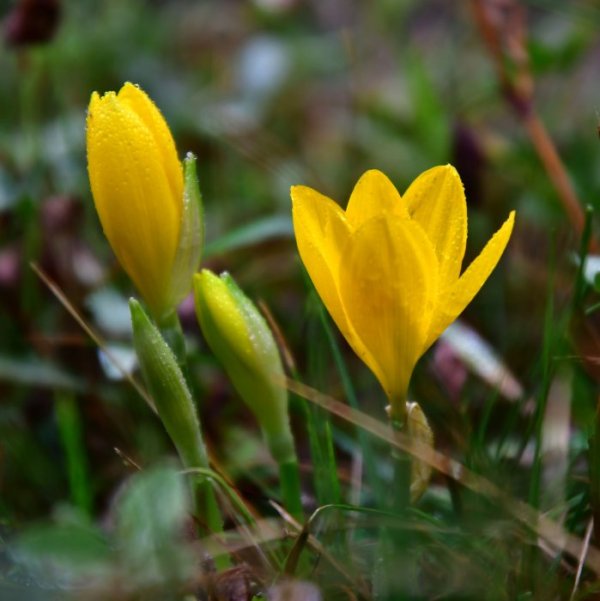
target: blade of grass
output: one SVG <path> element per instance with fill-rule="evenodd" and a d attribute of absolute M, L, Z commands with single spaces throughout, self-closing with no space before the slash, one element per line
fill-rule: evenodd
<path fill-rule="evenodd" d="M 285 215 L 276 215 L 257 220 L 233 230 L 206 245 L 204 249 L 204 258 L 207 259 L 242 248 L 262 243 L 278 238 L 291 238 L 293 233 L 290 216 Z"/>
<path fill-rule="evenodd" d="M 570 599 L 568 601 L 575 601 L 577 591 L 584 566 L 585 556 L 589 547 L 590 542 L 593 530 L 593 524 L 594 520 L 592 518 L 588 524 L 585 535 L 584 540 L 584 545 L 581 554 L 579 558 L 577 570 Z"/>
<path fill-rule="evenodd" d="M 302 518 L 303 514 L 302 501 L 302 485 L 300 477 L 300 472 L 298 460 L 296 458 L 292 461 L 278 462 L 279 468 L 280 488 L 282 497 L 288 510 L 298 518 Z M 296 364 L 281 329 L 267 305 L 264 301 L 259 300 L 257 304 L 261 312 L 269 325 L 275 339 L 284 364 L 292 374 L 297 374 Z M 298 399 L 303 406 L 303 411 L 306 409 L 304 400 Z"/>
<path fill-rule="evenodd" d="M 83 429 L 80 414 L 73 394 L 66 391 L 56 391 L 55 396 L 55 415 L 66 459 L 68 477 L 71 496 L 73 502 L 86 516 L 91 516 L 92 512 L 93 496 L 90 480 L 90 476 L 86 450 L 83 440 Z"/>
<path fill-rule="evenodd" d="M 201 475 L 210 480 L 213 480 L 227 495 L 234 508 L 240 513 L 248 524 L 254 524 L 256 520 L 241 498 L 237 493 L 233 487 L 228 484 L 228 482 L 215 471 L 209 468 L 195 467 L 193 468 L 187 468 L 181 473 L 188 474 L 194 474 Z"/>
<path fill-rule="evenodd" d="M 556 317 L 554 307 L 554 277 L 555 271 L 554 264 L 555 250 L 552 244 L 551 252 L 545 316 L 542 348 L 541 371 L 541 387 L 537 400 L 534 421 L 534 432 L 535 448 L 530 480 L 529 502 L 534 508 L 539 508 L 540 482 L 542 466 L 541 461 L 542 435 L 544 418 L 548 396 L 553 375 L 553 357 L 556 348 L 558 333 L 556 329 Z"/>
<path fill-rule="evenodd" d="M 318 300 L 319 306 L 319 318 L 326 335 L 336 368 L 339 374 L 346 399 L 352 408 L 358 409 L 358 399 L 347 367 L 329 319 L 325 313 L 322 303 Z M 369 483 L 379 504 L 383 499 L 383 493 L 371 444 L 367 433 L 359 428 L 358 433 L 359 444 L 362 451 L 364 462 Z"/>
<path fill-rule="evenodd" d="M 314 483 L 317 500 L 320 505 L 341 502 L 341 497 L 337 465 L 334 448 L 330 416 L 319 407 L 312 404 L 305 406 L 312 462 L 314 467 Z M 312 292 L 308 298 L 309 323 L 307 337 L 307 347 L 309 351 L 308 369 L 310 381 L 322 386 L 325 381 L 325 368 L 327 364 L 320 332 L 316 326 L 321 309 L 319 301 Z"/>

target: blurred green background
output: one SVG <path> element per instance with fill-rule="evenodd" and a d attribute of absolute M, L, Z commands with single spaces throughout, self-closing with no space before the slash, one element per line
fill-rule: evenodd
<path fill-rule="evenodd" d="M 252 298 L 264 300 L 279 325 L 307 383 L 342 399 L 342 392 L 298 257 L 291 228 L 289 186 L 302 182 L 345 204 L 356 179 L 368 168 L 382 169 L 402 191 L 424 169 L 449 162 L 457 167 L 465 183 L 469 212 L 468 262 L 514 208 L 518 223 L 505 258 L 463 317 L 496 352 L 498 364 L 510 370 L 518 387 L 513 399 L 488 402 L 495 387 L 482 382 L 482 370 L 471 370 L 449 340 L 443 341 L 421 361 L 413 386 L 417 398 L 423 399 L 442 450 L 460 456 L 472 434 L 489 435 L 477 426 L 482 413 L 502 439 L 531 432 L 531 424 L 518 411 L 550 381 L 542 366 L 549 336 L 557 340 L 550 369 L 569 369 L 574 433 L 569 452 L 576 458 L 593 418 L 597 392 L 593 357 L 598 355 L 594 317 L 569 326 L 561 319 L 571 298 L 579 240 L 518 116 L 507 100 L 470 2 L 437 0 L 336 0 L 162 1 L 110 0 L 0 1 L 4 43 L 0 57 L 0 525 L 10 534 L 68 502 L 95 516 L 104 515 L 119 484 L 138 466 L 151 466 L 173 450 L 160 424 L 128 382 L 115 378 L 96 346 L 29 266 L 38 263 L 128 367 L 132 358 L 126 298 L 134 293 L 103 237 L 88 185 L 85 151 L 85 115 L 90 93 L 119 89 L 125 80 L 137 83 L 154 99 L 171 127 L 181 158 L 189 151 L 197 154 L 206 214 L 207 245 L 203 264 L 214 270 L 229 270 Z M 595 0 L 562 2 L 523 1 L 528 31 L 524 45 L 534 86 L 534 107 L 554 141 L 582 204 L 600 206 L 598 63 L 600 59 L 600 3 Z M 188 298 L 181 309 L 191 355 L 195 359 L 198 403 L 212 451 L 250 500 L 260 504 L 271 476 L 254 424 L 203 345 Z M 384 397 L 368 370 L 344 347 L 362 409 L 384 419 Z M 346 427 L 337 430 L 342 465 L 351 451 Z M 297 424 L 301 457 L 309 463 L 302 423 Z M 498 20 L 513 2 L 496 2 Z M 548 326 L 548 301 L 555 301 Z M 519 491 L 518 474 L 509 485 Z M 516 68 L 507 58 L 508 73 Z"/>

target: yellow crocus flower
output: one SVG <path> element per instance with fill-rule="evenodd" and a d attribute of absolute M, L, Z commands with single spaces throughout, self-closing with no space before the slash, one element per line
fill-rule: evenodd
<path fill-rule="evenodd" d="M 170 130 L 159 110 L 146 94 L 137 86 L 127 82 L 118 93 L 108 92 L 102 96 L 94 91 L 89 106 L 87 120 L 87 149 L 89 177 L 96 208 L 106 236 L 118 259 L 157 318 L 174 307 L 181 292 L 174 283 L 178 276 L 174 271 L 176 267 L 184 209 L 184 174 Z M 187 284 L 188 290 L 191 285 L 191 272 Z"/>
<path fill-rule="evenodd" d="M 354 188 L 345 212 L 331 199 L 306 186 L 291 187 L 294 228 L 300 256 L 319 294 L 336 324 L 352 348 L 376 375 L 390 401 L 392 419 L 404 421 L 409 381 L 416 362 L 451 322 L 455 320 L 473 298 L 496 266 L 509 240 L 514 225 L 514 211 L 489 241 L 480 254 L 461 275 L 461 268 L 467 240 L 467 212 L 463 185 L 457 172 L 451 165 L 428 169 L 414 181 L 402 197 L 387 177 L 378 170 L 366 171 Z"/>

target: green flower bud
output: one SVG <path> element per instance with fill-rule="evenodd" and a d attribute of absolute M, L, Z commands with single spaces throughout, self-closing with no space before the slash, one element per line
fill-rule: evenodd
<path fill-rule="evenodd" d="M 134 299 L 129 300 L 133 329 L 133 340 L 145 382 L 154 401 L 160 418 L 176 448 L 183 464 L 187 468 L 209 468 L 209 462 L 201 431 L 199 420 L 192 397 L 180 367 L 171 349 L 161 335 L 158 329 L 150 320 L 139 303 Z M 206 527 L 206 531 L 201 529 L 202 534 L 222 531 L 222 519 L 211 483 L 207 478 L 199 477 L 195 482 L 196 508 L 200 519 Z"/>
<path fill-rule="evenodd" d="M 129 301 L 133 330 L 133 341 L 145 381 L 156 406 L 159 415 L 168 433 L 175 445 L 185 467 L 208 467 L 208 460 L 195 407 L 184 377 L 173 353 L 154 324 L 150 320 L 139 303 L 133 298 Z"/>
<path fill-rule="evenodd" d="M 257 418 L 270 451 L 279 464 L 296 460 L 294 445 L 289 423 L 287 390 L 282 385 L 284 374 L 279 352 L 271 332 L 265 320 L 256 307 L 244 294 L 227 272 L 218 276 L 208 270 L 204 270 L 194 277 L 196 311 L 205 339 L 217 358 L 221 362 L 234 386 L 244 401 Z"/>

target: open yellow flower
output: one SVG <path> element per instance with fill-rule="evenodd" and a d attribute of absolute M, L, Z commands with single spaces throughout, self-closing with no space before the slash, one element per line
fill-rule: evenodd
<path fill-rule="evenodd" d="M 184 186 L 184 174 L 170 130 L 160 112 L 147 95 L 137 86 L 126 83 L 118 93 L 108 92 L 102 97 L 93 92 L 89 106 L 87 121 L 87 149 L 89 177 L 96 208 L 105 233 L 119 261 L 157 317 L 172 309 L 191 286 L 192 275 L 199 261 L 199 234 L 192 234 L 187 225 L 193 226 L 199 231 L 199 204 L 186 216 L 185 194 L 188 190 L 187 163 Z M 181 270 L 191 272 L 182 279 Z"/>
<path fill-rule="evenodd" d="M 331 199 L 306 186 L 292 186 L 294 229 L 300 256 L 318 292 L 336 324 L 352 348 L 375 374 L 390 399 L 392 419 L 403 419 L 409 381 L 416 362 L 451 322 L 455 320 L 477 293 L 500 259 L 513 230 L 514 210 L 463 274 L 461 268 L 467 240 L 467 215 L 464 191 L 459 175 L 451 165 L 435 167 L 421 174 L 411 185 L 402 198 L 388 178 L 378 170 L 367 171 L 356 184 L 345 212 Z"/>

